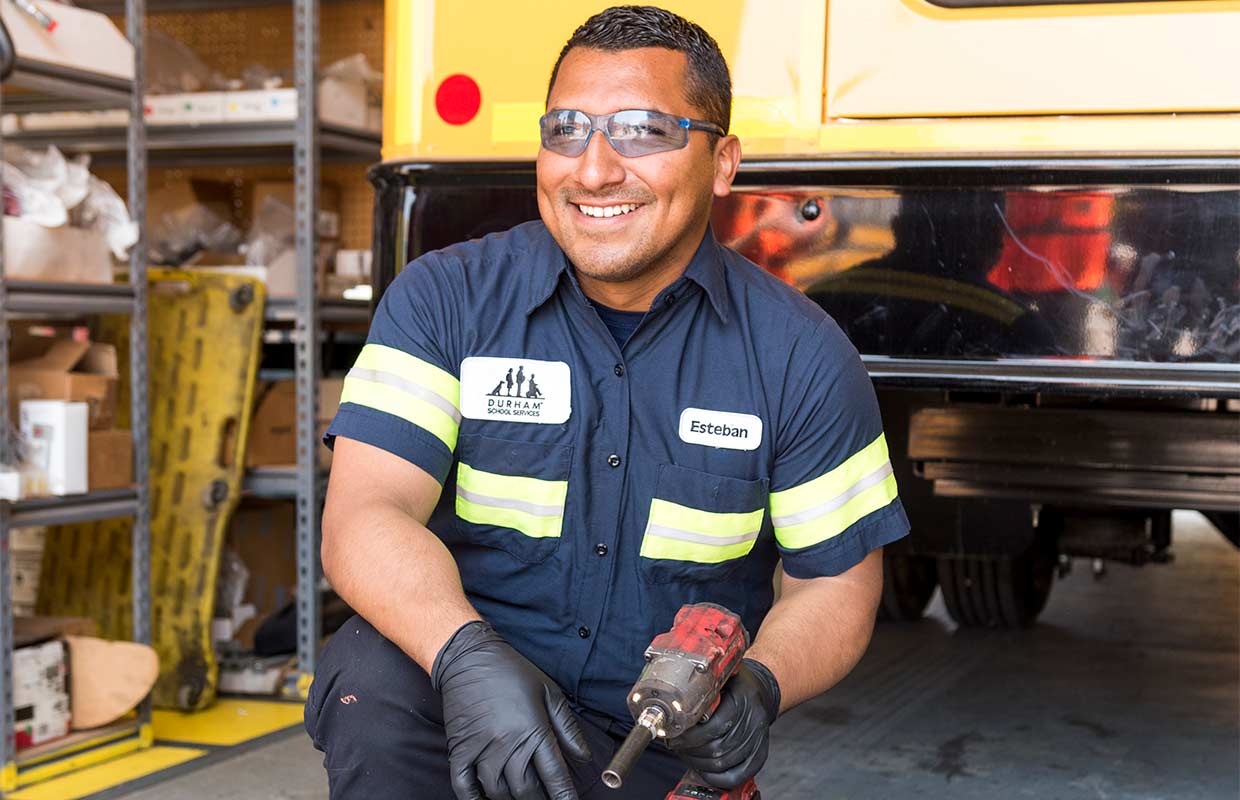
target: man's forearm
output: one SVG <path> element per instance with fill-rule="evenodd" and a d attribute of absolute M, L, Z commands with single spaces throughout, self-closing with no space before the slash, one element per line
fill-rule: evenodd
<path fill-rule="evenodd" d="M 398 506 L 378 504 L 359 509 L 359 504 L 353 504 L 353 519 L 324 514 L 323 566 L 332 586 L 349 605 L 430 674 L 437 653 L 452 634 L 468 621 L 481 619 L 464 595 L 455 561 L 440 539 Z"/>
<path fill-rule="evenodd" d="M 747 654 L 769 668 L 780 685 L 782 712 L 829 689 L 846 676 L 860 659 L 869 643 L 882 584 L 882 549 L 870 553 L 865 560 L 837 577 L 802 580 L 782 575 L 781 597 L 771 609 Z"/>

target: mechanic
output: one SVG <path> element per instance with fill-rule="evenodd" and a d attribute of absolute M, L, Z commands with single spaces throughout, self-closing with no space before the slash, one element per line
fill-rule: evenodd
<path fill-rule="evenodd" d="M 552 72 L 537 161 L 538 221 L 422 256 L 405 268 L 385 293 L 326 438 L 335 453 L 323 520 L 322 565 L 334 588 L 359 612 L 326 646 L 306 707 L 306 728 L 325 757 L 332 798 L 554 798 L 663 798 L 689 764 L 719 787 L 735 786 L 757 773 L 767 758 L 768 729 L 779 713 L 826 690 L 852 669 L 868 644 L 881 588 L 881 548 L 907 533 L 871 383 L 857 353 L 830 318 L 804 296 L 715 241 L 708 224 L 713 198 L 728 194 L 742 151 L 729 128 L 732 81 L 719 47 L 703 29 L 662 9 L 627 6 L 599 12 L 572 34 Z M 742 670 L 727 684 L 712 720 L 646 752 L 619 792 L 603 787 L 600 772 L 632 723 L 625 701 L 649 641 L 689 602 L 715 602 L 738 613 L 755 636 Z M 513 372 L 539 376 L 537 397 L 493 390 Z M 781 558 L 779 600 L 772 585 Z"/>

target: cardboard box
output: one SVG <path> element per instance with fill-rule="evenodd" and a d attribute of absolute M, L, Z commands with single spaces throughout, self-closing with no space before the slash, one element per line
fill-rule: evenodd
<path fill-rule="evenodd" d="M 71 720 L 66 649 L 63 640 L 54 640 L 45 643 L 17 649 L 13 654 L 13 702 L 15 722 L 15 745 L 18 750 L 67 735 Z"/>
<path fill-rule="evenodd" d="M 225 547 L 238 555 L 249 573 L 244 592 L 242 602 L 253 607 L 255 615 L 233 632 L 233 638 L 246 650 L 253 648 L 253 635 L 262 621 L 294 599 L 296 584 L 296 507 L 289 503 L 247 500 L 235 510 L 226 538 Z"/>
<path fill-rule="evenodd" d="M 60 400 L 86 403 L 89 407 L 89 423 L 92 430 L 108 429 L 113 426 L 117 401 L 118 373 L 116 350 L 112 345 L 62 339 L 46 339 L 46 349 L 41 355 L 12 363 L 9 369 L 9 384 L 11 411 L 15 417 L 20 403 L 27 400 Z"/>
<path fill-rule="evenodd" d="M 345 79 L 327 76 L 322 78 L 319 84 L 319 111 L 322 122 L 358 129 L 366 129 L 369 119 L 368 115 L 369 105 L 367 87 L 365 81 L 358 79 Z"/>
<path fill-rule="evenodd" d="M 105 238 L 101 232 L 91 229 L 67 227 L 50 228 L 16 217 L 4 216 L 4 242 L 5 278 L 67 283 L 109 284 L 113 282 L 113 259 Z"/>
<path fill-rule="evenodd" d="M 26 464 L 32 479 L 30 490 L 31 495 L 51 494 L 56 495 L 80 494 L 87 491 L 87 403 L 56 400 L 27 400 L 20 403 L 20 427 L 27 449 Z"/>
<path fill-rule="evenodd" d="M 131 431 L 120 429 L 90 431 L 88 438 L 88 486 L 90 491 L 127 488 L 133 484 L 133 452 Z"/>
<path fill-rule="evenodd" d="M 14 552 L 11 557 L 12 573 L 12 598 L 14 603 L 28 605 L 34 605 L 37 601 L 37 592 L 41 570 L 42 553 L 23 552 Z"/>
<path fill-rule="evenodd" d="M 134 78 L 134 50 L 124 34 L 102 13 L 58 3 L 46 10 L 55 19 L 57 26 L 54 35 L 49 35 L 37 21 L 10 2 L 0 5 L 0 14 L 7 29 L 18 58 L 108 75 L 126 80 Z"/>
<path fill-rule="evenodd" d="M 251 420 L 246 458 L 246 467 L 288 465 L 296 463 L 295 421 L 296 417 L 296 391 L 294 381 L 277 381 L 260 386 L 259 399 Z M 336 412 L 343 387 L 343 379 L 324 379 L 320 382 L 317 427 L 319 435 L 325 432 Z M 331 453 L 326 447 L 318 447 L 320 463 L 329 467 Z"/>

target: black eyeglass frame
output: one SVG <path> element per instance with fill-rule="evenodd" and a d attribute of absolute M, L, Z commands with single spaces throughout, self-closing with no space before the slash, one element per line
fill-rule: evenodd
<path fill-rule="evenodd" d="M 615 151 L 622 156 L 630 158 L 641 157 L 661 152 L 668 152 L 686 147 L 689 139 L 688 132 L 694 130 L 726 136 L 727 132 L 721 127 L 708 121 L 684 117 L 650 109 L 623 109 L 606 114 L 595 115 L 576 109 L 553 109 L 539 118 L 540 140 L 543 147 L 557 154 L 575 158 L 584 154 L 594 133 L 601 132 Z M 607 126 L 614 116 L 631 112 L 638 112 L 650 115 L 655 118 L 660 118 L 685 131 L 683 139 L 672 146 L 659 148 L 642 153 L 626 154 L 622 148 L 628 145 L 617 146 L 617 140 L 612 138 Z M 591 128 L 584 138 L 571 140 L 582 144 L 577 152 L 569 153 L 548 144 L 548 123 L 555 117 L 564 113 L 580 114 L 589 120 Z M 629 139 L 620 139 L 623 144 L 634 140 Z"/>

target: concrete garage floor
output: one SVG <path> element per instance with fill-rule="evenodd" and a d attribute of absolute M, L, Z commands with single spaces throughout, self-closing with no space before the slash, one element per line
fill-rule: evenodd
<path fill-rule="evenodd" d="M 1240 797 L 1240 554 L 1196 514 L 1176 513 L 1174 565 L 1135 569 L 1113 565 L 1105 579 L 1096 582 L 1084 562 L 1056 586 L 1038 626 L 1027 632 L 957 631 L 937 598 L 923 623 L 881 625 L 861 666 L 838 688 L 784 716 L 773 731 L 772 755 L 759 783 L 768 800 L 1003 798 L 1134 800 Z M 297 736 L 130 795 L 135 800 L 267 800 L 318 800 L 328 797 L 318 755 L 303 736 Z"/>

